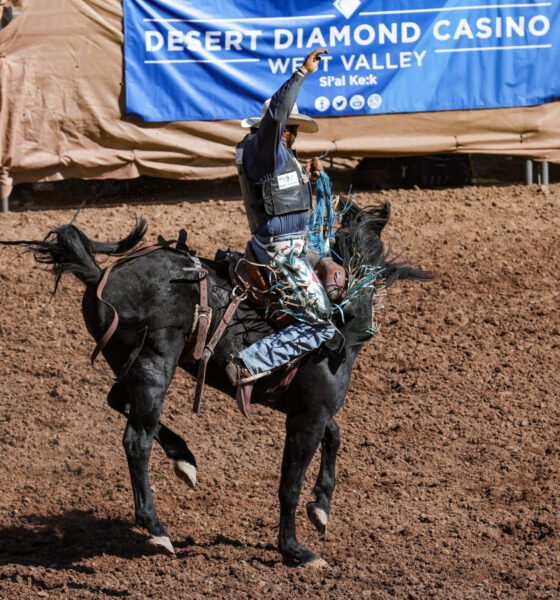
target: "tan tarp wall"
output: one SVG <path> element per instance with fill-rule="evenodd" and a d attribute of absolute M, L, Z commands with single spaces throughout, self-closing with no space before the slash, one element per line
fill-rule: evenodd
<path fill-rule="evenodd" d="M 219 177 L 233 174 L 234 146 L 243 136 L 238 122 L 176 122 L 164 124 L 146 124 L 127 121 L 122 116 L 124 106 L 122 8 L 119 0 L 26 0 L 24 12 L 0 33 L 0 148 L 2 197 L 6 196 L 11 183 L 68 178 L 130 178 L 147 175 L 186 179 Z M 331 156 L 379 156 L 447 152 L 509 154 L 560 162 L 560 102 L 531 108 L 332 118 L 320 119 L 320 134 L 299 137 L 298 148 L 304 155 L 319 154 L 328 150 Z M 275 90 L 262 90 L 263 100 Z"/>

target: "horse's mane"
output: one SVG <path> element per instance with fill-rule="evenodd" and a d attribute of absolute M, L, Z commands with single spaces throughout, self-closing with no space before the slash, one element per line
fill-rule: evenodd
<path fill-rule="evenodd" d="M 373 267 L 380 266 L 385 255 L 383 244 L 379 235 L 380 229 L 384 224 L 380 223 L 379 214 L 382 206 L 374 206 L 354 213 L 350 218 L 343 217 L 341 227 L 337 230 L 336 239 L 339 253 L 342 257 L 345 267 L 348 267 L 351 260 L 360 264 L 366 264 Z"/>
<path fill-rule="evenodd" d="M 386 251 L 381 238 L 381 232 L 389 220 L 391 211 L 389 202 L 361 209 L 354 203 L 346 200 L 342 208 L 342 223 L 336 234 L 336 251 L 343 263 L 347 272 L 351 271 L 356 272 L 361 271 L 364 276 L 369 273 L 382 278 L 384 282 L 384 287 L 389 287 L 398 279 L 408 279 L 425 280 L 433 278 L 432 274 L 421 269 L 414 267 L 408 262 L 399 260 L 400 256 L 391 257 L 391 247 Z"/>

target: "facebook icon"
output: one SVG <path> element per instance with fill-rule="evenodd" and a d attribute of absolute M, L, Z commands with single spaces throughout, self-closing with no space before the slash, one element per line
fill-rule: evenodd
<path fill-rule="evenodd" d="M 318 111 L 323 112 L 327 110 L 330 106 L 330 102 L 328 98 L 324 96 L 321 96 L 315 99 L 315 109 Z"/>

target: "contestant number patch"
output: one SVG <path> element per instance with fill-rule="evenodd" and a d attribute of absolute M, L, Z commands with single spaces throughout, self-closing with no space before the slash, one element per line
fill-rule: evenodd
<path fill-rule="evenodd" d="M 299 185 L 298 175 L 296 171 L 292 171 L 278 176 L 277 179 L 278 185 L 278 189 L 281 190 L 291 188 Z"/>

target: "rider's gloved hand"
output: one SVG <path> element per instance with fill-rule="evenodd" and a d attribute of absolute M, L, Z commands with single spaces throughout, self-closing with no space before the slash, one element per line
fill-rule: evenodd
<path fill-rule="evenodd" d="M 318 157 L 314 157 L 305 164 L 305 169 L 306 173 L 311 181 L 314 182 L 318 180 L 320 176 L 320 173 L 323 169 L 322 163 Z"/>
<path fill-rule="evenodd" d="M 307 56 L 303 65 L 303 69 L 308 73 L 311 73 L 317 70 L 319 62 L 320 62 L 323 54 L 328 54 L 328 49 L 324 48 L 320 48 L 313 51 Z"/>

